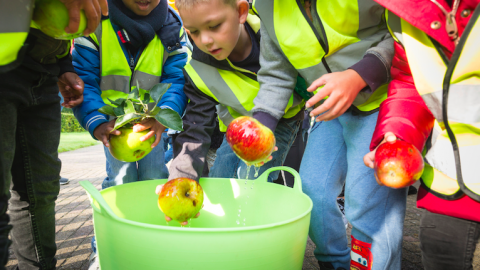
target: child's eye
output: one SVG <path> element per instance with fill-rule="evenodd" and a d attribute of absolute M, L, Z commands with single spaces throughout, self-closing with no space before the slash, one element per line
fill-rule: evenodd
<path fill-rule="evenodd" d="M 193 35 L 197 35 L 198 33 L 198 31 L 196 30 L 194 31 L 190 31 L 190 34 Z"/>
<path fill-rule="evenodd" d="M 214 26 L 211 26 L 210 29 L 216 29 L 222 24 L 218 24 Z"/>

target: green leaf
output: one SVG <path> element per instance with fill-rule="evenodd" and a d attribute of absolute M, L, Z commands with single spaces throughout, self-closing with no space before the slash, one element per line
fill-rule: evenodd
<path fill-rule="evenodd" d="M 168 128 L 176 130 L 183 131 L 183 122 L 179 114 L 173 110 L 171 109 L 160 109 L 160 111 L 155 115 L 155 119 L 163 125 Z"/>
<path fill-rule="evenodd" d="M 144 106 L 141 104 L 135 103 L 137 104 L 134 104 L 135 111 L 138 113 L 144 113 Z"/>
<path fill-rule="evenodd" d="M 116 116 L 115 112 L 114 111 L 114 107 L 113 107 L 109 105 L 106 105 L 102 107 L 98 110 L 99 112 L 107 115 Z"/>
<path fill-rule="evenodd" d="M 148 112 L 148 115 L 155 116 L 159 111 L 160 113 L 161 108 L 159 107 L 155 107 L 154 109 Z"/>
<path fill-rule="evenodd" d="M 150 101 L 150 95 L 149 93 L 145 93 L 144 95 L 143 102 L 144 104 L 148 104 Z"/>
<path fill-rule="evenodd" d="M 142 118 L 143 116 L 139 114 L 133 113 L 129 113 L 131 114 L 126 114 L 121 116 L 116 119 L 115 124 L 115 125 L 112 131 L 122 127 L 123 126 L 131 122 Z"/>
<path fill-rule="evenodd" d="M 122 106 L 126 99 L 122 98 L 119 98 L 115 100 L 110 100 L 112 99 L 107 98 L 112 104 L 118 107 L 118 106 Z"/>
<path fill-rule="evenodd" d="M 133 104 L 131 100 L 127 100 L 125 103 L 124 108 L 125 115 L 126 114 L 136 113 L 136 111 Z"/>
<path fill-rule="evenodd" d="M 113 110 L 115 114 L 116 117 L 121 116 L 125 114 L 123 107 L 124 106 L 121 106 L 113 108 Z"/>
<path fill-rule="evenodd" d="M 171 85 L 171 83 L 167 84 L 163 83 L 159 83 L 152 87 L 152 88 L 149 92 L 152 99 L 154 100 L 155 104 L 159 104 L 158 103 L 162 97 Z"/>
<path fill-rule="evenodd" d="M 132 100 L 133 99 L 138 100 L 140 96 L 139 95 L 139 91 L 137 87 L 135 87 L 135 89 L 134 87 L 128 95 L 127 98 L 128 99 Z"/>

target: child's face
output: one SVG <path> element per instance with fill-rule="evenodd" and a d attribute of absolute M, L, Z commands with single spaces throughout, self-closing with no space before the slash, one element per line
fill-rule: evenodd
<path fill-rule="evenodd" d="M 245 23 L 248 12 L 248 2 L 247 5 L 247 13 L 238 11 L 245 9 L 238 6 L 245 4 L 238 0 L 236 8 L 232 6 L 225 4 L 223 0 L 211 0 L 207 2 L 201 2 L 192 7 L 180 9 L 179 12 L 187 32 L 200 50 L 211 55 L 218 60 L 223 60 L 228 57 L 235 47 L 238 41 L 241 29 L 241 24 Z"/>
<path fill-rule="evenodd" d="M 161 0 L 122 0 L 125 6 L 135 13 L 136 14 L 142 16 L 146 16 L 156 7 L 157 7 Z"/>

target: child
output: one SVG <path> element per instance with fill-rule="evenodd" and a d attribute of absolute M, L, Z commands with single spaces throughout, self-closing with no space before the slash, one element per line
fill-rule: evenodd
<path fill-rule="evenodd" d="M 191 61 L 185 67 L 186 82 L 184 90 L 189 100 L 183 120 L 185 131 L 179 134 L 174 143 L 174 159 L 170 167 L 170 179 L 185 177 L 197 180 L 201 178 L 215 125 L 215 111 L 217 110 L 220 123 L 220 131 L 225 132 L 228 125 L 234 118 L 244 115 L 252 116 L 253 101 L 259 89 L 256 74 L 260 67 L 259 59 L 260 23 L 258 17 L 249 13 L 249 3 L 244 0 L 177 0 L 176 5 L 191 39 L 195 43 Z M 303 101 L 299 96 L 291 94 L 285 117 L 281 121 L 275 133 L 278 149 L 273 155 L 273 159 L 260 168 L 260 173 L 271 167 L 281 165 L 294 139 L 303 118 Z M 222 144 L 217 151 L 217 157 L 209 173 L 209 177 L 234 178 L 246 178 L 246 164 L 238 158 L 224 139 Z M 270 181 L 277 178 L 278 172 L 270 174 Z M 255 171 L 252 169 L 248 178 L 252 179 Z"/>
<path fill-rule="evenodd" d="M 316 106 L 309 115 L 318 116 L 309 136 L 300 170 L 304 191 L 312 200 L 314 204 L 311 215 L 310 236 L 316 245 L 315 254 L 321 269 L 350 269 L 350 264 L 361 263 L 363 269 L 400 269 L 403 222 L 406 208 L 406 189 L 396 190 L 377 186 L 373 169 L 365 168 L 361 159 L 369 150 L 368 146 L 376 123 L 378 105 L 385 99 L 391 61 L 393 54 L 392 40 L 383 20 L 383 8 L 371 0 L 353 1 L 344 0 L 334 1 L 327 0 L 307 1 L 255 0 L 254 10 L 262 20 L 261 67 L 258 77 L 261 87 L 255 100 L 254 117 L 273 130 L 281 117 L 299 75 L 307 82 L 309 92 L 317 91 L 306 103 L 307 108 Z M 345 214 L 352 227 L 352 249 L 348 247 L 346 232 L 336 200 L 345 182 Z M 362 256 L 357 252 L 362 248 Z M 325 103 L 319 103 L 325 98 Z"/>
<path fill-rule="evenodd" d="M 418 193 L 417 207 L 424 209 L 421 220 L 419 237 L 422 254 L 422 262 L 425 269 L 472 269 L 472 261 L 480 235 L 480 179 L 478 175 L 478 166 L 480 158 L 480 133 L 479 129 L 480 117 L 480 84 L 479 77 L 480 71 L 479 34 L 480 0 L 452 1 L 412 1 L 404 0 L 395 2 L 376 0 L 389 9 L 387 13 L 388 25 L 395 39 L 395 55 L 392 68 L 393 79 L 389 87 L 389 98 L 381 105 L 377 126 L 370 146 L 372 151 L 384 140 L 394 141 L 398 138 L 413 144 L 421 151 L 425 146 L 425 167 Z M 365 164 L 373 169 L 375 150 L 365 156 Z M 451 12 L 452 18 L 445 15 L 444 10 Z"/>
<path fill-rule="evenodd" d="M 73 54 L 73 60 L 76 71 L 85 82 L 84 101 L 82 105 L 74 109 L 75 115 L 83 127 L 91 133 L 94 138 L 103 142 L 106 156 L 107 177 L 102 184 L 102 188 L 142 180 L 168 178 L 168 171 L 164 162 L 164 153 L 162 145 L 158 146 L 165 127 L 155 120 L 150 119 L 134 126 L 134 132 L 151 129 L 141 140 L 156 136 L 152 151 L 140 161 L 128 163 L 117 160 L 111 155 L 107 147 L 109 136 L 117 136 L 121 132 L 117 130 L 111 133 L 115 119 L 109 119 L 97 110 L 103 106 L 110 103 L 107 98 L 114 99 L 127 96 L 133 86 L 139 85 L 142 89 L 148 89 L 160 82 L 173 84 L 158 103 L 161 108 L 170 108 L 182 115 L 187 101 L 183 91 L 184 79 L 182 69 L 186 62 L 187 56 L 181 21 L 177 14 L 168 6 L 167 0 L 140 1 L 136 0 L 109 0 L 110 16 L 103 19 L 101 24 L 90 37 L 83 37 L 75 39 L 75 48 Z"/>

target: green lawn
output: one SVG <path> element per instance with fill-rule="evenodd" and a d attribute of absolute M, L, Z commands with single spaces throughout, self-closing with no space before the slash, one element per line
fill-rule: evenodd
<path fill-rule="evenodd" d="M 95 145 L 99 143 L 98 141 L 94 140 L 88 132 L 71 132 L 67 133 L 61 133 L 60 143 L 58 151 L 59 153 L 73 150 L 89 146 Z"/>

